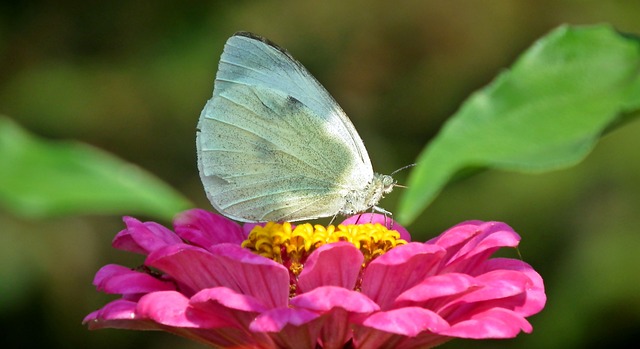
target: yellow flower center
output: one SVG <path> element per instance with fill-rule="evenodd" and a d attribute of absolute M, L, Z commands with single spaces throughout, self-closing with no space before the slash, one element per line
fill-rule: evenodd
<path fill-rule="evenodd" d="M 293 276 L 297 277 L 300 273 L 308 256 L 319 247 L 325 244 L 341 241 L 346 241 L 351 243 L 364 254 L 364 267 L 372 260 L 399 245 L 403 245 L 408 242 L 400 238 L 398 231 L 388 229 L 379 223 L 373 224 L 372 223 L 355 225 L 330 225 L 326 227 L 321 225 L 303 224 L 296 226 L 294 230 L 289 222 L 281 223 L 270 222 L 263 226 L 255 226 L 242 246 L 288 267 Z"/>

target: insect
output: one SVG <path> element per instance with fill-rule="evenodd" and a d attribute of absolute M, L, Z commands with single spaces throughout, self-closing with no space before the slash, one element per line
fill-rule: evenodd
<path fill-rule="evenodd" d="M 374 173 L 368 154 L 360 137 L 345 112 L 313 76 L 285 50 L 264 38 L 245 32 L 238 32 L 227 40 L 220 61 L 214 85 L 213 97 L 207 102 L 200 116 L 196 138 L 199 172 L 207 195 L 215 209 L 229 218 L 246 222 L 283 221 L 297 221 L 337 215 L 353 215 L 370 209 L 387 214 L 391 214 L 377 206 L 380 199 L 397 185 L 392 176 Z"/>

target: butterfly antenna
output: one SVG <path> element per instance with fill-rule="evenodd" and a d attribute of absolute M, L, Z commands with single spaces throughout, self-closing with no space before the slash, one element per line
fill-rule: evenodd
<path fill-rule="evenodd" d="M 394 171 L 390 174 L 392 176 L 397 173 L 408 168 L 418 165 L 415 163 L 412 164 L 410 164 L 402 167 Z"/>
<path fill-rule="evenodd" d="M 397 173 L 403 170 L 417 165 L 418 164 L 414 163 L 402 167 L 394 171 L 389 175 L 392 176 Z M 394 182 L 393 187 L 405 188 L 405 189 L 409 187 L 402 185 L 395 183 Z"/>

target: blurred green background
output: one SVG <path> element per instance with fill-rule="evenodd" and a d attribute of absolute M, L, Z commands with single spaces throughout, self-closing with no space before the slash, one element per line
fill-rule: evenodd
<path fill-rule="evenodd" d="M 331 1 L 315 2 L 223 1 L 113 1 L 109 2 L 53 1 L 7 2 L 0 3 L 0 111 L 34 133 L 52 139 L 77 139 L 118 155 L 165 180 L 202 208 L 210 208 L 197 175 L 195 155 L 195 127 L 202 107 L 211 94 L 218 60 L 225 40 L 237 30 L 249 30 L 283 45 L 313 73 L 348 113 L 365 142 L 376 171 L 387 173 L 414 161 L 419 152 L 469 94 L 485 85 L 533 42 L 560 24 L 591 24 L 607 22 L 624 32 L 640 34 L 640 1 L 384 1 Z M 465 219 L 504 220 L 523 236 L 519 253 L 543 275 L 549 300 L 543 312 L 531 318 L 535 332 L 510 340 L 474 342 L 456 339 L 444 348 L 635 348 L 640 328 L 640 203 L 639 121 L 635 121 L 607 135 L 588 158 L 576 167 L 540 175 L 527 175 L 489 171 L 449 186 L 409 229 L 417 240 L 424 240 Z M 91 284 L 94 272 L 107 262 L 136 266 L 143 259 L 109 248 L 112 237 L 124 227 L 119 216 L 88 215 L 34 220 L 0 212 L 0 348 L 198 348 L 202 346 L 168 334 L 117 330 L 88 331 L 80 323 L 84 316 L 114 298 L 97 292 Z M 392 192 L 382 205 L 393 212 L 400 193 Z M 402 184 L 407 173 L 397 175 Z"/>

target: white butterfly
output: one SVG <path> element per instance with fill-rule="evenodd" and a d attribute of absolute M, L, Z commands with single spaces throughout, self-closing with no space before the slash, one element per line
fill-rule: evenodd
<path fill-rule="evenodd" d="M 235 220 L 249 222 L 280 221 L 296 221 L 343 214 L 349 215 L 372 209 L 389 214 L 376 206 L 384 194 L 391 192 L 396 183 L 391 176 L 374 173 L 365 147 L 353 125 L 339 105 L 310 73 L 283 49 L 265 39 L 250 33 L 239 32 L 227 40 L 219 65 L 212 98 L 207 102 L 201 114 L 196 139 L 199 171 L 207 196 L 216 210 Z"/>

